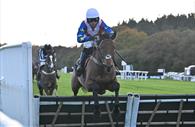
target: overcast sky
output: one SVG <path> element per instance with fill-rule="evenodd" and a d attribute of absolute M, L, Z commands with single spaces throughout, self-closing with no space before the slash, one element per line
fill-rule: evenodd
<path fill-rule="evenodd" d="M 195 0 L 0 0 L 0 39 L 1 43 L 15 44 L 24 42 L 29 41 L 34 45 L 42 45 L 46 43 L 50 43 L 54 46 L 60 45 L 69 47 L 77 44 L 76 37 L 77 31 L 81 21 L 85 19 L 86 12 L 88 8 L 96 8 L 100 14 L 100 18 L 102 18 L 108 26 L 116 26 L 120 21 L 120 24 L 123 20 L 128 21 L 129 18 L 132 18 L 138 21 L 142 18 L 154 21 L 158 17 L 165 15 L 173 14 L 173 15 L 195 13 Z"/>

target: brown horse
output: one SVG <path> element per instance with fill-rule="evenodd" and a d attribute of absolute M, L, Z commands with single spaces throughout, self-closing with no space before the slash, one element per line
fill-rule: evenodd
<path fill-rule="evenodd" d="M 72 90 L 74 94 L 74 96 L 77 96 L 79 89 L 82 87 L 88 91 L 89 92 L 93 92 L 95 110 L 94 111 L 95 115 L 99 115 L 100 113 L 98 98 L 98 94 L 102 95 L 103 94 L 108 90 L 112 92 L 115 92 L 115 102 L 114 111 L 115 113 L 119 113 L 119 102 L 118 97 L 120 85 L 116 79 L 116 75 L 114 63 L 115 47 L 113 41 L 110 39 L 102 39 L 102 40 L 99 44 L 94 50 L 92 54 L 86 61 L 85 70 L 83 74 L 79 77 L 76 75 L 76 71 L 75 69 L 73 70 L 72 83 L 71 81 L 72 86 Z"/>
<path fill-rule="evenodd" d="M 38 84 L 40 95 L 43 95 L 43 90 L 45 91 L 46 95 L 52 95 L 55 89 L 56 91 L 57 89 L 56 73 L 55 71 L 53 59 L 53 55 L 48 55 L 46 59 L 46 64 L 41 67 L 41 73 L 40 71 L 41 75 L 40 80 L 39 79 Z M 55 92 L 54 94 L 56 94 Z"/>

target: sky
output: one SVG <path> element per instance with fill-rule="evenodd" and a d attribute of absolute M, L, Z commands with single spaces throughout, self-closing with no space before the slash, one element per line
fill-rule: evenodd
<path fill-rule="evenodd" d="M 138 23 L 142 18 L 154 21 L 159 17 L 159 18 L 165 15 L 174 14 L 172 15 L 195 13 L 195 0 L 0 0 L 0 43 L 14 44 L 18 44 L 24 42 L 31 42 L 32 45 L 39 45 L 50 44 L 53 46 L 62 46 L 71 47 L 77 45 L 76 35 L 79 27 L 81 23 L 86 17 L 86 13 L 87 9 L 92 8 L 96 8 L 100 14 L 100 18 L 103 19 L 106 24 L 111 27 L 115 26 L 123 21 L 127 21 L 130 19 L 135 19 Z"/>

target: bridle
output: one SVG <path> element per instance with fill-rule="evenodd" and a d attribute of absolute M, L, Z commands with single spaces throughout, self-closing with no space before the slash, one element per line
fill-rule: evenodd
<path fill-rule="evenodd" d="M 96 59 L 94 55 L 94 54 L 89 58 L 95 63 L 100 66 L 102 66 L 109 72 L 113 66 L 113 59 L 111 54 L 107 54 L 104 56 L 101 49 L 101 46 L 104 40 L 101 40 L 99 44 L 100 45 L 95 45 L 95 49 L 96 49 L 99 55 L 99 60 Z M 112 46 L 114 45 L 110 45 Z M 115 47 L 111 47 L 113 48 Z"/>
<path fill-rule="evenodd" d="M 43 69 L 42 72 L 44 75 L 51 75 L 55 74 L 54 66 L 53 59 L 53 55 L 51 54 L 49 54 L 46 59 L 45 67 L 46 66 L 48 70 L 48 72 Z"/>

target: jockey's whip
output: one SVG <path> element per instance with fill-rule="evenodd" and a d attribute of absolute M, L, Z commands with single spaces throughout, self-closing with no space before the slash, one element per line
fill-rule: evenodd
<path fill-rule="evenodd" d="M 117 50 L 115 50 L 116 54 L 126 63 L 127 63 L 125 59 L 119 54 Z"/>

